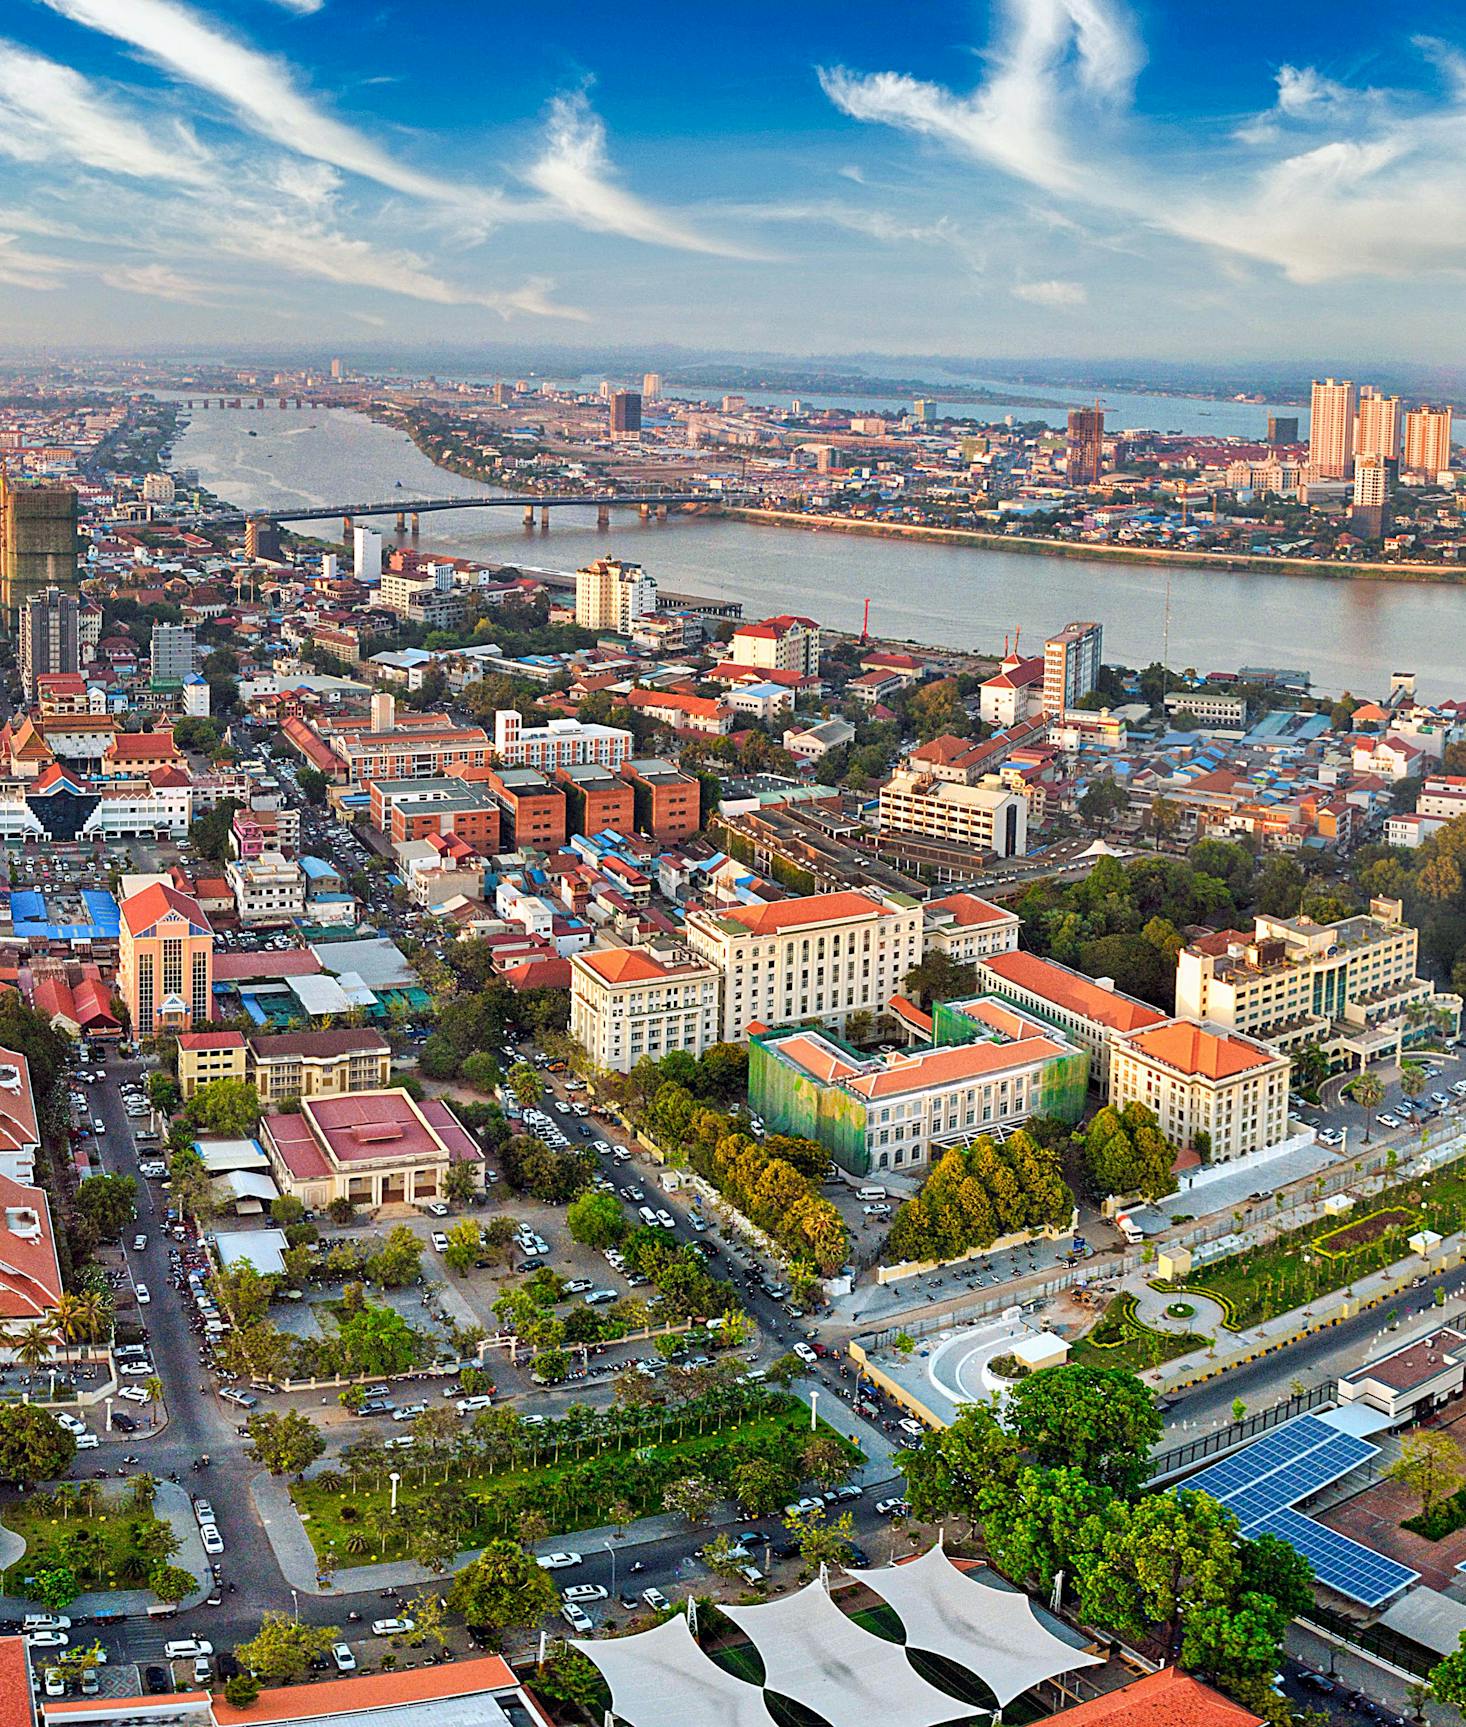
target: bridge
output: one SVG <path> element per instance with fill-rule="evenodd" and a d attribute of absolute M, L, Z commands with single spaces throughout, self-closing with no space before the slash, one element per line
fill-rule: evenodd
<path fill-rule="evenodd" d="M 398 498 L 373 502 L 294 507 L 289 505 L 265 506 L 249 510 L 225 510 L 166 517 L 170 525 L 189 527 L 237 527 L 253 522 L 296 522 L 341 519 L 345 537 L 359 518 L 395 516 L 397 532 L 418 531 L 420 515 L 435 512 L 481 509 L 521 509 L 525 527 L 532 527 L 538 509 L 541 527 L 547 529 L 552 508 L 595 508 L 599 527 L 608 526 L 611 508 L 636 508 L 644 519 L 665 519 L 669 509 L 705 507 L 729 502 L 732 495 L 702 491 L 646 491 L 633 493 L 532 495 L 522 494 L 421 498 Z"/>

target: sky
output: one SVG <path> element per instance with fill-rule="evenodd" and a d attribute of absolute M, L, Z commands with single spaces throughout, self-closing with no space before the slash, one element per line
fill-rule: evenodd
<path fill-rule="evenodd" d="M 445 0 L 9 0 L 0 11 L 0 345 L 90 348 L 423 348 L 500 343 L 654 345 L 791 354 L 1116 356 L 1232 362 L 1299 355 L 1454 361 L 1466 298 L 1466 26 L 1458 4 L 1299 0 L 1237 9 L 1206 0 L 745 1 L 736 7 L 598 0 L 554 7 Z"/>

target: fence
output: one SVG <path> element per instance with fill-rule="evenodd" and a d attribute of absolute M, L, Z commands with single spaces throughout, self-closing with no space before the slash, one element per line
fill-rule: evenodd
<path fill-rule="evenodd" d="M 1249 1442 L 1258 1435 L 1312 1409 L 1336 1403 L 1337 1397 L 1332 1381 L 1325 1381 L 1302 1393 L 1213 1432 L 1165 1451 L 1152 1459 L 1152 1468 L 1147 1484 L 1154 1485 L 1204 1459 L 1218 1456 Z"/>
<path fill-rule="evenodd" d="M 1367 1655 L 1374 1656 L 1406 1673 L 1424 1678 L 1439 1661 L 1439 1656 L 1425 1650 L 1419 1645 L 1382 1625 L 1363 1626 L 1346 1616 L 1315 1604 L 1307 1607 L 1297 1616 L 1302 1622 L 1324 1632 Z"/>

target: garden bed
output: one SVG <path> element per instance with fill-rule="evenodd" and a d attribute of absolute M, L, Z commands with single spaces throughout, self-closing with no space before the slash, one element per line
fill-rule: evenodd
<path fill-rule="evenodd" d="M 23 1578 L 69 1569 L 79 1593 L 142 1589 L 157 1567 L 170 1562 L 180 1543 L 170 1524 L 153 1513 L 151 1492 L 105 1494 L 97 1483 L 86 1482 L 35 1492 L 5 1505 L 0 1523 L 26 1541 L 26 1552 L 0 1579 L 6 1592 L 25 1593 Z"/>
<path fill-rule="evenodd" d="M 1073 1346 L 1070 1359 L 1091 1366 L 1123 1367 L 1140 1372 L 1174 1358 L 1211 1346 L 1211 1338 L 1190 1332 L 1161 1332 L 1143 1324 L 1138 1318 L 1134 1295 L 1125 1292 L 1114 1299 L 1094 1327 Z"/>
<path fill-rule="evenodd" d="M 1319 1253 L 1335 1258 L 1349 1255 L 1393 1232 L 1413 1229 L 1418 1221 L 1418 1215 L 1399 1206 L 1375 1211 L 1317 1237 L 1313 1244 Z"/>

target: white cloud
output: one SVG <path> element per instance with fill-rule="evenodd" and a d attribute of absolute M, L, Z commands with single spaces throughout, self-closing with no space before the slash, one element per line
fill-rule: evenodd
<path fill-rule="evenodd" d="M 22 161 L 41 162 L 64 159 L 111 174 L 198 185 L 208 178 L 207 158 L 195 139 L 183 127 L 171 125 L 152 130 L 120 111 L 74 70 L 0 39 L 0 151 Z"/>
<path fill-rule="evenodd" d="M 316 14 L 323 9 L 325 0 L 274 0 L 275 4 L 286 10 L 302 16 Z"/>
<path fill-rule="evenodd" d="M 18 244 L 15 234 L 0 231 L 0 285 L 34 291 L 49 291 L 60 287 L 70 268 L 67 262 L 58 258 L 28 252 Z"/>
<path fill-rule="evenodd" d="M 206 285 L 185 276 L 163 263 L 146 264 L 119 264 L 103 269 L 99 277 L 107 285 L 129 293 L 181 303 L 198 304 L 213 304 L 214 294 Z"/>
<path fill-rule="evenodd" d="M 360 131 L 324 112 L 299 89 L 291 66 L 239 42 L 175 0 L 43 0 L 47 6 L 71 20 L 120 40 L 189 84 L 220 99 L 250 128 L 291 150 L 413 197 L 448 202 L 486 202 L 493 194 L 458 187 L 399 162 Z"/>
<path fill-rule="evenodd" d="M 680 250 L 724 256 L 748 256 L 738 248 L 702 235 L 617 185 L 607 151 L 605 128 L 582 91 L 558 95 L 550 106 L 544 152 L 526 171 L 525 178 L 556 210 L 584 228 Z"/>
<path fill-rule="evenodd" d="M 1015 297 L 1031 303 L 1050 308 L 1070 308 L 1087 304 L 1087 291 L 1082 283 L 1055 279 L 1050 279 L 1016 284 L 1011 290 Z"/>

